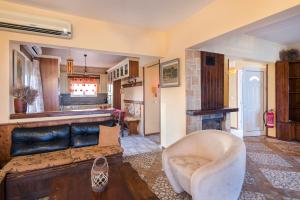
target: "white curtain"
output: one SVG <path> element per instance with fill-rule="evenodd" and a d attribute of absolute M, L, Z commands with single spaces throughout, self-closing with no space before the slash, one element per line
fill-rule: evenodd
<path fill-rule="evenodd" d="M 42 88 L 42 84 L 41 80 L 40 71 L 39 61 L 37 60 L 33 60 L 33 62 L 28 62 L 27 65 L 29 77 L 27 78 L 25 78 L 27 83 L 26 85 L 30 86 L 31 88 L 36 90 L 38 91 L 38 95 L 36 99 L 32 105 L 28 105 L 27 112 L 29 113 L 44 112 L 43 92 Z"/>

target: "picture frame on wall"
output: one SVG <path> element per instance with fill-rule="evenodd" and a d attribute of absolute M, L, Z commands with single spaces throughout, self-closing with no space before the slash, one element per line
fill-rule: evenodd
<path fill-rule="evenodd" d="M 175 87 L 179 87 L 180 85 L 180 62 L 179 58 L 178 58 L 171 60 L 160 64 L 160 87 L 162 88 Z"/>
<path fill-rule="evenodd" d="M 17 50 L 13 50 L 13 86 L 16 87 L 20 87 L 25 85 L 25 77 L 26 63 L 26 59 L 24 55 L 18 51 Z"/>

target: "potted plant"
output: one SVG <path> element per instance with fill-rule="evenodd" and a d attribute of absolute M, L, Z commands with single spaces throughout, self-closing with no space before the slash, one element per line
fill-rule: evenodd
<path fill-rule="evenodd" d="M 15 113 L 26 113 L 27 111 L 27 107 L 28 103 L 30 106 L 35 100 L 38 94 L 38 91 L 28 86 L 23 86 L 19 87 L 13 88 L 12 93 L 13 98 L 14 96 L 14 103 Z"/>
<path fill-rule="evenodd" d="M 283 61 L 295 61 L 299 59 L 299 50 L 297 49 L 289 49 L 287 50 L 281 50 L 279 54 L 280 60 Z"/>

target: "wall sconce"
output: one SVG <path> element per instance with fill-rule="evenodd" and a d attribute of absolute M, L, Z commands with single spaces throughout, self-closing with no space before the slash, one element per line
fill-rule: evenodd
<path fill-rule="evenodd" d="M 152 86 L 152 92 L 154 97 L 158 97 L 157 96 L 158 89 L 157 86 Z"/>
<path fill-rule="evenodd" d="M 229 74 L 232 75 L 237 73 L 237 69 L 235 68 L 229 68 Z"/>

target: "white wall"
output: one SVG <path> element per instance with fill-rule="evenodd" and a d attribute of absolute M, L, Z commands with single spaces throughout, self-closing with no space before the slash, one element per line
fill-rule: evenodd
<path fill-rule="evenodd" d="M 240 70 L 246 67 L 266 68 L 267 63 L 268 65 L 268 103 L 268 109 L 275 109 L 275 63 L 279 58 L 279 51 L 287 47 L 276 43 L 251 36 L 247 35 L 243 35 L 229 34 L 229 35 L 215 39 L 205 43 L 200 49 L 202 50 L 215 52 L 225 54 L 227 58 L 229 58 L 231 65 L 234 64 L 236 69 Z M 241 131 L 242 127 L 242 109 L 238 114 L 234 113 L 231 114 L 234 123 L 236 123 L 235 119 L 238 119 L 238 127 Z M 269 129 L 268 135 L 275 137 L 276 135 L 276 128 L 272 129 Z M 232 82 L 228 85 L 231 87 L 235 87 Z M 235 88 L 229 88 L 232 92 Z M 239 74 L 237 72 L 236 76 Z M 239 94 L 242 92 L 240 90 Z"/>
<path fill-rule="evenodd" d="M 284 11 L 300 4 L 300 0 L 293 0 L 277 1 L 275 2 L 271 0 L 245 0 L 241 1 L 233 0 L 215 0 L 204 8 L 187 19 L 171 28 L 168 32 L 168 47 L 166 57 L 161 61 L 165 61 L 180 57 L 181 66 L 180 67 L 181 86 L 176 88 L 163 88 L 161 91 L 161 138 L 162 146 L 168 146 L 182 137 L 186 135 L 186 115 L 185 84 L 185 50 L 195 45 L 248 25 L 277 13 Z"/>
<path fill-rule="evenodd" d="M 201 45 L 200 50 L 208 51 L 213 52 L 225 54 L 229 57 L 243 58 L 245 59 L 261 61 L 266 62 L 274 62 L 279 59 L 279 51 L 286 47 L 285 46 L 269 41 L 261 39 L 248 35 L 243 34 L 239 35 L 234 34 L 215 39 L 205 43 L 205 44 Z"/>
<path fill-rule="evenodd" d="M 72 39 L 63 39 L 26 34 L 4 31 L 0 31 L 0 47 L 1 51 L 0 58 L 0 83 L 1 87 L 0 100 L 0 123 L 6 123 L 16 121 L 25 121 L 25 120 L 10 120 L 9 117 L 10 94 L 9 94 L 11 78 L 11 74 L 10 52 L 9 47 L 10 41 L 18 41 L 31 43 L 44 44 L 51 46 L 60 46 L 83 49 L 87 49 L 110 53 L 118 53 L 123 55 L 134 56 L 144 55 L 151 56 L 164 56 L 166 48 L 166 33 L 159 31 L 133 27 L 118 24 L 114 24 L 103 21 L 96 20 L 49 11 L 28 6 L 24 6 L 4 1 L 0 1 L 0 9 L 17 12 L 28 13 L 30 14 L 69 21 L 73 26 L 73 35 Z M 54 120 L 66 117 L 60 117 L 57 118 L 27 119 L 26 121 L 49 120 Z"/>

